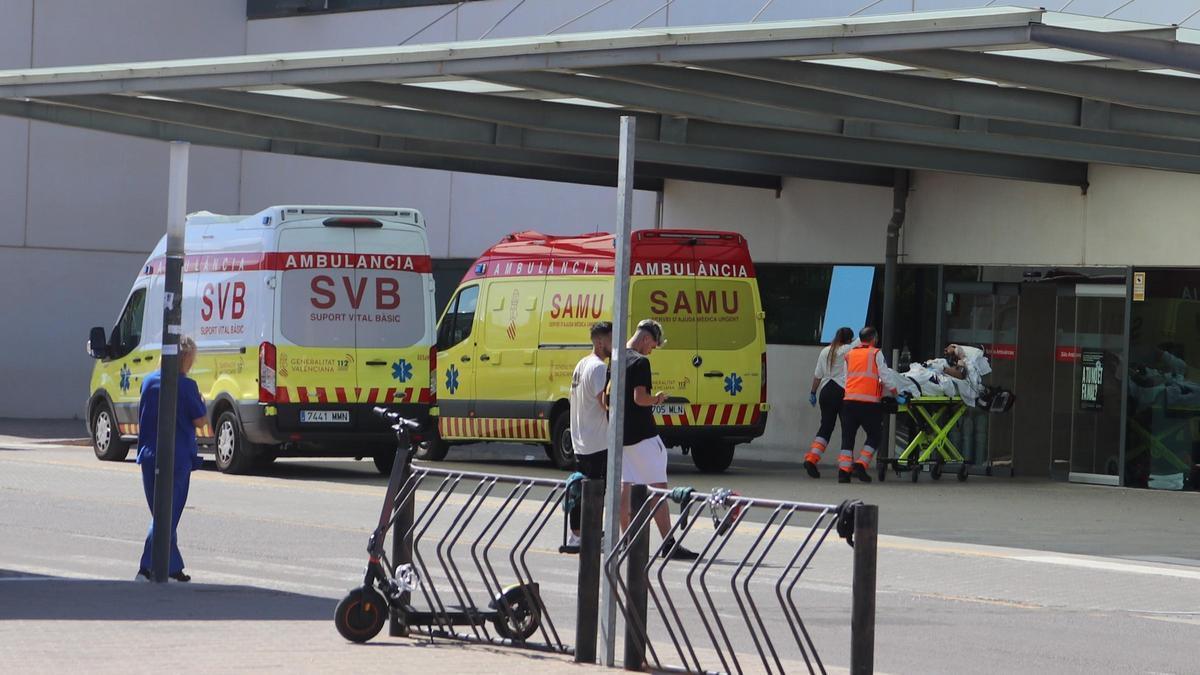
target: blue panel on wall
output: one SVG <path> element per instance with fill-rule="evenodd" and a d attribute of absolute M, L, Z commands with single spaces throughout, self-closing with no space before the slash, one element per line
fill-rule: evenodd
<path fill-rule="evenodd" d="M 870 300 L 875 268 L 871 266 L 834 266 L 822 329 L 821 342 L 829 343 L 839 327 L 849 326 L 857 333 L 865 324 Z"/>

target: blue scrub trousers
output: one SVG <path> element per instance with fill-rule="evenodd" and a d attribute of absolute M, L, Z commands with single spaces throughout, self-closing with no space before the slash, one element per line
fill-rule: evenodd
<path fill-rule="evenodd" d="M 168 574 L 173 575 L 179 573 L 185 568 L 177 543 L 177 527 L 186 503 L 193 462 L 176 457 L 174 475 L 173 502 L 171 532 L 171 549 Z M 152 545 L 154 530 L 153 514 L 154 504 L 155 462 L 147 461 L 141 464 L 144 492 L 152 515 L 152 519 L 146 539 L 140 566 L 143 570 L 152 571 Z"/>

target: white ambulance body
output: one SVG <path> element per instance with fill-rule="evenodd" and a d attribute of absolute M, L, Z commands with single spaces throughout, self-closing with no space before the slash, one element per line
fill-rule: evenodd
<path fill-rule="evenodd" d="M 182 331 L 197 340 L 198 357 L 190 376 L 196 380 L 208 406 L 210 424 L 198 436 L 203 449 L 212 448 L 220 470 L 243 473 L 283 455 L 375 457 L 380 470 L 390 470 L 395 440 L 387 426 L 370 411 L 376 404 L 399 408 L 404 415 L 425 419 L 434 403 L 430 374 L 434 366 L 434 287 L 423 219 L 414 209 L 330 206 L 275 206 L 252 216 L 224 216 L 205 213 L 189 215 L 186 228 Z M 110 334 L 94 328 L 89 350 L 96 359 L 86 417 L 98 458 L 123 460 L 137 435 L 139 393 L 142 379 L 158 368 L 161 346 L 165 256 L 165 236 L 149 257 L 135 281 L 122 312 Z"/>

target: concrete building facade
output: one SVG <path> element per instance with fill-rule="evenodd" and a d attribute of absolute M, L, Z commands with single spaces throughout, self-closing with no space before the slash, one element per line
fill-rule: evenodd
<path fill-rule="evenodd" d="M 0 286 L 7 290 L 0 311 L 8 328 L 0 339 L 1 371 L 23 386 L 0 388 L 0 416 L 59 417 L 80 415 L 91 364 L 82 347 L 89 326 L 111 324 L 138 267 L 165 227 L 167 150 L 166 144 L 0 117 Z M 677 26 L 970 8 L 990 5 L 983 0 L 865 0 L 717 2 L 706 0 L 487 0 L 249 20 L 247 0 L 123 0 L 119 3 L 79 3 L 66 0 L 0 0 L 0 69 L 375 46 L 643 27 Z M 1199 176 L 1092 165 L 1086 193 L 1078 188 L 915 171 L 900 258 L 905 265 L 1086 268 L 1185 267 L 1196 264 L 1190 238 L 1200 198 Z M 615 209 L 612 189 L 458 173 L 370 165 L 197 147 L 192 154 L 188 209 L 245 214 L 275 203 L 306 202 L 409 206 L 426 214 L 434 258 L 471 258 L 505 233 L 529 228 L 562 233 L 611 229 Z M 635 226 L 733 228 L 747 235 L 757 262 L 788 264 L 879 264 L 883 261 L 885 225 L 891 209 L 891 190 L 790 178 L 776 191 L 668 181 L 662 196 L 638 192 L 634 210 Z M 767 435 L 756 446 L 788 450 L 806 446 L 816 419 L 806 400 L 817 345 L 773 343 L 770 347 L 772 416 Z M 1153 23 L 1200 26 L 1200 1 L 1059 1 L 1047 9 Z"/>

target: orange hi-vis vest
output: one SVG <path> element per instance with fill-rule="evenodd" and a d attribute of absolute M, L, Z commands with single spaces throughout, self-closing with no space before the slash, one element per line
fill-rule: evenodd
<path fill-rule="evenodd" d="M 877 357 L 879 350 L 873 347 L 860 346 L 848 351 L 845 357 L 846 365 L 846 386 L 843 400 L 856 402 L 877 403 L 881 401 L 883 390 L 877 363 Z"/>

